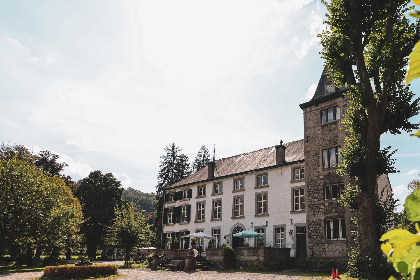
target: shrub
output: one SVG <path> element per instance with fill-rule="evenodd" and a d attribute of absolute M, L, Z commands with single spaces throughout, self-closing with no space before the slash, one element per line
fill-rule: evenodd
<path fill-rule="evenodd" d="M 299 258 L 296 262 L 296 268 L 305 271 L 328 273 L 330 273 L 332 268 L 337 269 L 341 272 L 343 272 L 347 271 L 347 261 L 345 260 L 325 258 Z"/>
<path fill-rule="evenodd" d="M 222 256 L 223 254 L 223 262 L 226 268 L 233 267 L 236 265 L 236 257 L 234 249 L 230 246 L 225 246 L 223 249 Z"/>
<path fill-rule="evenodd" d="M 62 277 L 71 278 L 75 277 L 80 278 L 93 277 L 109 275 L 114 275 L 118 273 L 118 268 L 114 265 L 94 265 L 92 266 L 49 266 L 44 268 L 44 273 L 43 277 Z"/>

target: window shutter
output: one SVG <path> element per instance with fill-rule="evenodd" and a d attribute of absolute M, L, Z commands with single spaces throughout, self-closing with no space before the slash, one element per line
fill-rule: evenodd
<path fill-rule="evenodd" d="M 192 198 L 192 189 L 188 189 L 188 198 Z"/>
<path fill-rule="evenodd" d="M 168 223 L 168 208 L 164 208 L 163 217 L 163 223 L 164 225 Z"/>
<path fill-rule="evenodd" d="M 165 193 L 167 194 L 164 194 L 164 202 L 168 202 L 169 194 Z"/>
<path fill-rule="evenodd" d="M 180 223 L 181 221 L 182 210 L 182 206 L 177 207 L 175 209 L 176 213 L 175 215 L 176 219 L 176 223 Z"/>
<path fill-rule="evenodd" d="M 191 248 L 190 247 L 190 238 L 188 237 L 185 238 L 186 242 L 186 248 L 183 249 Z M 190 233 L 190 231 L 186 231 L 186 235 L 189 235 Z"/>
<path fill-rule="evenodd" d="M 167 249 L 165 248 L 166 244 L 166 233 L 162 233 L 162 239 L 161 248 L 163 249 Z"/>
<path fill-rule="evenodd" d="M 188 205 L 187 208 L 187 222 L 190 222 L 191 214 L 191 205 Z"/>
<path fill-rule="evenodd" d="M 175 200 L 174 198 L 175 202 L 177 200 L 182 200 L 182 193 L 184 192 L 181 191 L 179 191 L 175 193 Z"/>

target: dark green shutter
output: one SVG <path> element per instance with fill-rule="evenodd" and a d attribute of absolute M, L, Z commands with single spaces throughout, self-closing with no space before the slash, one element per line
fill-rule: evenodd
<path fill-rule="evenodd" d="M 161 248 L 163 249 L 167 249 L 165 248 L 166 244 L 166 233 L 162 233 L 162 241 Z"/>
<path fill-rule="evenodd" d="M 192 189 L 188 189 L 188 198 L 192 198 Z"/>
<path fill-rule="evenodd" d="M 168 208 L 164 208 L 163 215 L 163 224 L 167 224 L 168 222 Z"/>

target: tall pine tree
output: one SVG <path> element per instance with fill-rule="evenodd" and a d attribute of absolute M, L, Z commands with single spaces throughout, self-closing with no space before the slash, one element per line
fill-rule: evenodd
<path fill-rule="evenodd" d="M 210 160 L 210 155 L 209 151 L 205 145 L 202 145 L 192 164 L 193 173 L 194 172 L 196 172 L 207 165 Z"/>
<path fill-rule="evenodd" d="M 174 142 L 165 147 L 165 154 L 161 158 L 158 177 L 158 184 L 156 187 L 157 203 L 156 218 L 155 222 L 156 236 L 156 240 L 161 241 L 162 225 L 162 220 L 164 201 L 164 190 L 168 187 L 180 181 L 185 178 L 191 174 L 190 164 L 188 163 L 189 159 L 186 155 L 181 153 L 182 149 L 179 148 Z"/>

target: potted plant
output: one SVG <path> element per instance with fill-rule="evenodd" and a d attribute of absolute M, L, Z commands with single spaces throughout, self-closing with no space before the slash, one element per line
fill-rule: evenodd
<path fill-rule="evenodd" d="M 178 249 L 178 242 L 179 242 L 178 238 L 174 238 L 174 243 L 173 241 L 174 245 L 174 249 Z"/>
<path fill-rule="evenodd" d="M 191 239 L 191 247 L 194 248 L 195 248 L 196 242 L 196 240 L 193 236 Z"/>

